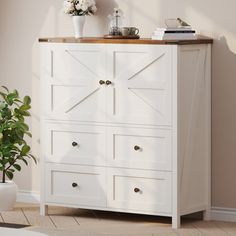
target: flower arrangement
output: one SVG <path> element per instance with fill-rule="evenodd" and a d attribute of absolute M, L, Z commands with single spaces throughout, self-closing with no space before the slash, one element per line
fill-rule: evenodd
<path fill-rule="evenodd" d="M 97 10 L 96 4 L 94 0 L 65 0 L 63 4 L 63 7 L 64 13 L 73 16 L 80 16 L 89 15 L 93 15 Z"/>

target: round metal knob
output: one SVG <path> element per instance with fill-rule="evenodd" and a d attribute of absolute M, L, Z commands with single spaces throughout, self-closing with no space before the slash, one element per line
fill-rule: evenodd
<path fill-rule="evenodd" d="M 106 81 L 106 85 L 108 85 L 112 84 L 112 82 L 108 80 Z"/>
<path fill-rule="evenodd" d="M 136 145 L 135 147 L 134 145 L 134 150 L 137 151 L 141 149 L 140 147 Z"/>
<path fill-rule="evenodd" d="M 76 183 L 72 183 L 72 187 L 74 188 L 78 186 L 78 184 Z"/>
<path fill-rule="evenodd" d="M 105 84 L 105 81 L 104 80 L 100 80 L 99 83 L 101 85 Z"/>
<path fill-rule="evenodd" d="M 78 146 L 78 143 L 76 142 L 72 142 L 72 146 L 74 147 Z"/>
<path fill-rule="evenodd" d="M 140 192 L 140 189 L 138 188 L 134 188 L 134 192 L 136 193 Z"/>

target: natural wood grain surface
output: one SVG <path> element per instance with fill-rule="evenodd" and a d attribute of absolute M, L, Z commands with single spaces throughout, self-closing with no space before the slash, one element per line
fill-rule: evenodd
<path fill-rule="evenodd" d="M 2 212 L 0 215 L 0 221 L 3 221 L 7 223 L 24 224 L 30 224 L 30 227 L 26 228 L 28 230 L 42 232 L 50 236 L 129 236 L 206 236 L 222 236 L 227 235 L 236 236 L 236 223 L 218 222 L 214 221 L 210 222 L 205 222 L 200 220 L 188 219 L 183 219 L 183 223 L 181 228 L 177 230 L 171 229 L 171 219 L 167 217 L 160 217 L 141 215 L 107 212 L 65 208 L 59 207 L 49 207 L 49 216 L 43 217 L 39 215 L 39 205 L 17 205 L 14 211 L 6 212 Z"/>
<path fill-rule="evenodd" d="M 55 228 L 54 222 L 51 220 L 50 216 L 46 216 L 44 217 L 39 215 L 38 208 L 36 207 L 26 207 L 22 208 L 23 211 L 25 216 L 28 220 L 30 224 L 31 225 L 32 225 L 44 228 Z"/>
<path fill-rule="evenodd" d="M 161 44 L 159 45 L 166 44 L 186 45 L 191 44 L 211 44 L 213 43 L 213 39 L 204 36 L 198 35 L 197 39 L 185 40 L 154 40 L 146 38 L 136 39 L 105 39 L 101 37 L 89 37 L 77 39 L 72 37 L 68 37 L 48 38 L 41 38 L 40 37 L 39 42 L 50 43 L 92 43 L 113 44 Z"/>
<path fill-rule="evenodd" d="M 5 223 L 18 224 L 26 225 L 30 225 L 28 219 L 25 217 L 24 213 L 21 208 L 15 208 L 15 210 L 13 211 L 6 212 L 2 212 L 1 215 Z"/>

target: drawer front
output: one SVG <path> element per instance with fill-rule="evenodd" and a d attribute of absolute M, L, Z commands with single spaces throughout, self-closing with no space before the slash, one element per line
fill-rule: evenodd
<path fill-rule="evenodd" d="M 104 47 L 101 45 L 81 44 L 60 44 L 50 45 L 42 47 L 42 67 L 41 69 L 43 98 L 42 106 L 43 114 L 51 119 L 57 119 L 68 120 L 91 121 L 105 121 L 106 95 L 104 85 L 99 84 L 100 80 L 106 80 L 105 57 Z"/>
<path fill-rule="evenodd" d="M 44 127 L 45 133 L 45 148 L 43 149 L 45 157 L 47 162 L 51 162 L 69 164 L 74 164 L 97 165 L 104 165 L 106 161 L 105 158 L 105 128 L 98 126 L 93 126 L 66 124 L 58 124 L 46 123 Z"/>
<path fill-rule="evenodd" d="M 46 176 L 45 180 L 46 190 L 46 201 L 53 203 L 61 203 L 75 205 L 99 206 L 103 207 L 106 206 L 106 172 L 104 168 L 82 166 L 64 165 L 46 164 Z"/>
<path fill-rule="evenodd" d="M 172 147 L 171 130 L 148 129 L 130 128 L 126 128 L 112 127 L 108 129 L 108 136 L 107 140 L 108 144 L 107 146 L 108 150 L 108 159 L 109 166 L 116 167 L 121 167 L 134 168 L 156 170 L 172 170 Z"/>
<path fill-rule="evenodd" d="M 142 171 L 136 170 L 114 169 L 109 169 L 108 174 L 109 183 L 108 186 L 108 206 L 113 208 L 124 209 L 153 212 L 154 213 L 162 213 L 171 214 L 172 209 L 171 198 L 172 200 L 171 192 L 171 188 L 172 184 L 171 177 L 172 176 L 170 172 Z"/>

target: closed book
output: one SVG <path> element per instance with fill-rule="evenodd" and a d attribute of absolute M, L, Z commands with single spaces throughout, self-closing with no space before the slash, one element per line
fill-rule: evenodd
<path fill-rule="evenodd" d="M 161 31 L 172 30 L 177 30 L 175 31 L 181 30 L 179 31 L 188 30 L 192 30 L 192 27 L 191 26 L 188 26 L 184 27 L 171 27 L 159 28 L 161 27 L 156 28 L 157 31 Z"/>
<path fill-rule="evenodd" d="M 196 34 L 166 34 L 162 35 L 153 35 L 152 38 L 154 40 L 176 40 L 195 39 L 197 38 Z"/>
<path fill-rule="evenodd" d="M 178 31 L 174 30 L 169 30 L 165 31 L 166 34 L 173 33 L 180 34 L 181 33 L 186 34 L 190 33 L 194 33 L 197 31 L 193 30 L 176 30 Z"/>
<path fill-rule="evenodd" d="M 196 33 L 196 31 L 194 30 L 169 30 L 161 31 L 155 30 L 153 34 L 155 35 L 168 34 L 189 34 Z"/>

